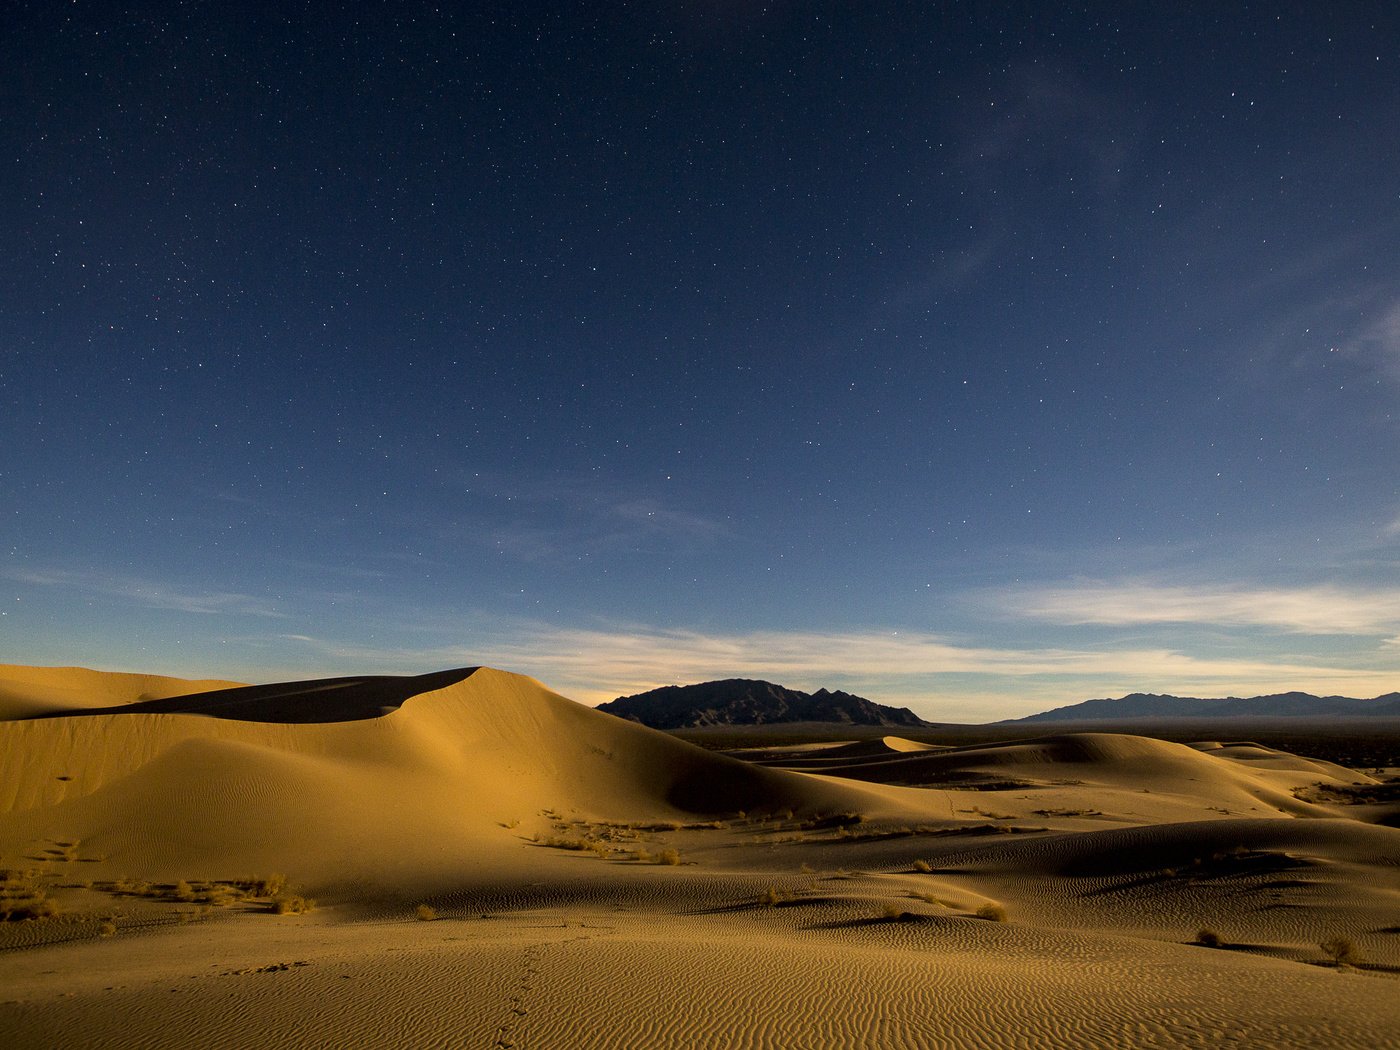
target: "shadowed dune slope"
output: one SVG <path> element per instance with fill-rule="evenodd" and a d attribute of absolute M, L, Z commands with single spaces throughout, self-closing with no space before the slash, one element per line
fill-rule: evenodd
<path fill-rule="evenodd" d="M 240 687 L 242 683 L 217 680 L 189 680 L 153 675 L 98 671 L 74 667 L 36 667 L 0 664 L 0 720 L 29 717 L 50 713 L 76 712 L 92 708 L 114 707 L 139 702 Z"/>
<path fill-rule="evenodd" d="M 32 717 L 115 714 L 196 714 L 242 721 L 277 723 L 319 723 L 353 721 L 379 717 L 396 709 L 410 696 L 445 688 L 472 675 L 478 668 L 463 668 L 415 676 L 365 676 L 222 688 L 211 691 L 181 693 L 110 706 L 41 713 Z"/>
<path fill-rule="evenodd" d="M 750 810 L 828 811 L 880 802 L 865 789 L 741 763 L 579 705 L 522 676 L 481 668 L 406 679 L 341 680 L 176 697 L 154 712 L 149 707 L 0 722 L 0 853 L 36 848 L 45 840 L 79 840 L 119 874 L 187 875 L 192 872 L 277 870 L 311 881 L 346 876 L 385 882 L 437 869 L 488 869 L 495 860 L 520 864 L 519 835 L 542 826 L 540 814 L 547 809 L 606 819 L 662 819 Z M 400 702 L 389 714 L 364 719 L 366 703 Z M 359 720 L 330 720 L 337 697 L 347 701 L 338 715 Z M 251 711 L 258 721 L 236 718 Z"/>

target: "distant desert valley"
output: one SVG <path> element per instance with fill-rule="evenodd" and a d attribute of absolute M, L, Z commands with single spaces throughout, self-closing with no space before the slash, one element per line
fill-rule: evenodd
<path fill-rule="evenodd" d="M 1400 1047 L 1400 716 L 1337 707 L 1303 715 L 1163 718 L 1155 699 L 1124 698 L 1142 718 L 1112 722 L 1120 707 L 988 726 L 940 726 L 842 693 L 706 695 L 712 716 L 696 721 L 670 692 L 670 730 L 652 728 L 627 704 L 615 714 L 573 702 L 532 679 L 488 668 L 252 686 L 65 668 L 0 667 L 0 1047 L 237 1048 L 387 1047 L 590 1048 Z M 775 702 L 803 720 L 752 724 Z"/>

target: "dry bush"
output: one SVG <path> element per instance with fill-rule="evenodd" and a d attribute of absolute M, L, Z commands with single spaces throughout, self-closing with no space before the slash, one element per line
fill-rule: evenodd
<path fill-rule="evenodd" d="M 892 902 L 886 902 L 881 906 L 880 913 L 880 918 L 887 921 L 898 921 L 912 917 L 909 913 L 896 903 Z"/>
<path fill-rule="evenodd" d="M 780 904 L 788 902 L 794 899 L 793 894 L 770 885 L 759 895 L 758 904 L 769 907 L 775 907 Z"/>
<path fill-rule="evenodd" d="M 426 904 L 419 904 L 415 910 L 416 918 L 421 921 L 432 921 L 438 919 L 438 913 L 434 908 Z"/>
<path fill-rule="evenodd" d="M 302 914 L 315 910 L 315 901 L 296 894 L 286 894 L 277 897 L 272 901 L 271 910 L 277 915 Z"/>
<path fill-rule="evenodd" d="M 661 851 L 656 857 L 656 863 L 660 865 L 676 866 L 682 864 L 680 852 L 673 848 L 668 848 Z"/>
<path fill-rule="evenodd" d="M 56 902 L 39 892 L 36 896 L 23 899 L 7 900 L 0 904 L 0 921 L 44 920 L 55 917 L 61 913 L 61 909 Z"/>
<path fill-rule="evenodd" d="M 933 869 L 931 865 L 928 861 L 922 859 L 918 859 L 913 862 L 913 868 L 916 872 L 923 873 L 930 873 Z"/>
<path fill-rule="evenodd" d="M 35 881 L 32 875 L 6 870 L 0 880 L 0 921 L 18 921 L 47 919 L 60 914 L 59 905 L 47 897 L 46 890 Z"/>
<path fill-rule="evenodd" d="M 1220 948 L 1224 943 L 1223 939 L 1219 933 L 1209 928 L 1202 928 L 1196 933 L 1195 943 L 1201 946 L 1212 948 Z"/>
<path fill-rule="evenodd" d="M 988 903 L 979 907 L 974 914 L 977 918 L 993 922 L 999 922 L 1003 923 L 1007 921 L 1007 913 L 1004 907 L 997 903 Z"/>
<path fill-rule="evenodd" d="M 118 929 L 114 922 L 110 921 L 105 921 L 100 925 L 98 931 L 100 937 L 109 938 L 116 935 Z"/>
<path fill-rule="evenodd" d="M 1360 962 L 1360 954 L 1354 942 L 1344 936 L 1335 936 L 1318 945 L 1331 961 L 1338 967 L 1354 965 Z"/>

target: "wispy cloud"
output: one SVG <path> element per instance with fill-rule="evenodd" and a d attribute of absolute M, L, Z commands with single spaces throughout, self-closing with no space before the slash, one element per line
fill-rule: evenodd
<path fill-rule="evenodd" d="M 469 489 L 478 509 L 468 511 L 455 530 L 502 553 L 526 562 L 570 559 L 651 544 L 683 545 L 704 543 L 726 534 L 725 524 L 713 518 L 673 505 L 656 496 L 580 478 L 560 477 L 500 481 L 477 479 Z"/>
<path fill-rule="evenodd" d="M 148 608 L 210 615 L 223 614 L 281 618 L 286 615 L 269 601 L 243 593 L 192 588 L 142 578 L 87 571 L 3 569 L 0 574 L 15 582 L 35 587 L 61 589 L 88 596 L 115 599 Z"/>
<path fill-rule="evenodd" d="M 1347 588 L 1335 586 L 1279 587 L 1165 585 L 1149 582 L 1110 582 L 1088 581 L 1070 586 L 1016 589 L 998 592 L 992 600 L 1008 615 L 1071 625 L 1132 626 L 1162 624 L 1189 624 L 1234 627 L 1258 627 L 1303 634 L 1376 636 L 1400 629 L 1400 588 Z"/>
<path fill-rule="evenodd" d="M 1378 306 L 1373 310 L 1347 349 L 1377 365 L 1393 378 L 1400 379 L 1400 298 L 1392 298 L 1389 302 Z"/>

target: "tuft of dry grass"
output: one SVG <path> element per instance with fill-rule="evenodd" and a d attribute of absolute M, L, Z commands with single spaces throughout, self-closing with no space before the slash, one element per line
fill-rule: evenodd
<path fill-rule="evenodd" d="M 416 918 L 420 921 L 435 921 L 438 917 L 438 912 L 432 906 L 425 904 L 418 904 L 415 910 Z"/>
<path fill-rule="evenodd" d="M 929 873 L 933 870 L 932 866 L 928 861 L 921 859 L 916 859 L 912 866 L 915 871 L 921 873 Z"/>
<path fill-rule="evenodd" d="M 671 848 L 666 848 L 656 855 L 655 863 L 668 866 L 677 866 L 682 863 L 681 856 L 678 850 Z"/>
<path fill-rule="evenodd" d="M 988 921 L 1004 923 L 1008 921 L 1006 910 L 1001 904 L 990 902 L 979 907 L 974 914 L 978 918 Z"/>
<path fill-rule="evenodd" d="M 1224 942 L 1220 934 L 1215 930 L 1208 928 L 1202 928 L 1196 933 L 1195 944 L 1209 948 L 1219 948 L 1223 946 Z"/>

